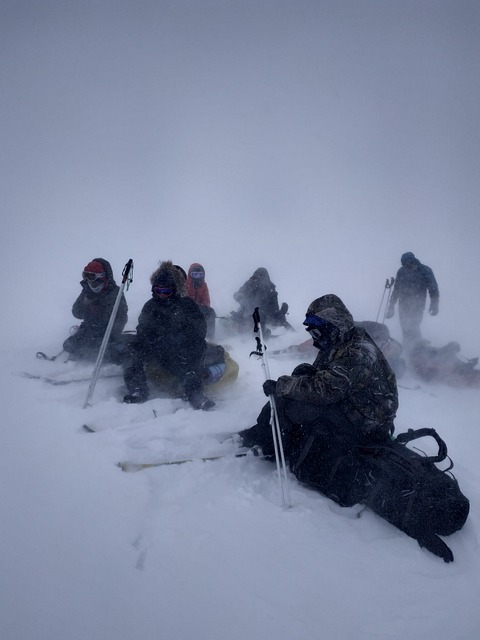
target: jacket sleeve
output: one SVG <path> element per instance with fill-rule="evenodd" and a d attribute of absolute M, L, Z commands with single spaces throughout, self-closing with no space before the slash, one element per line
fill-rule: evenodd
<path fill-rule="evenodd" d="M 277 395 L 304 402 L 309 402 L 315 404 L 332 404 L 340 401 L 347 395 L 352 385 L 351 374 L 351 367 L 349 367 L 350 358 L 339 358 L 327 368 L 318 370 L 314 375 L 304 375 L 296 377 L 288 376 L 282 376 L 278 379 L 276 391 Z"/>
<path fill-rule="evenodd" d="M 183 298 L 184 311 L 183 320 L 181 324 L 181 333 L 184 334 L 186 343 L 190 342 L 194 344 L 205 340 L 207 328 L 205 317 L 197 303 L 189 298 Z"/>
<path fill-rule="evenodd" d="M 207 307 L 210 307 L 211 303 L 210 298 L 208 285 L 205 282 L 203 288 L 202 286 L 202 291 L 201 304 Z"/>
<path fill-rule="evenodd" d="M 85 317 L 85 313 L 86 309 L 85 300 L 87 297 L 86 291 L 83 287 L 81 292 L 75 301 L 72 307 L 72 314 L 75 318 L 83 320 Z"/>
<path fill-rule="evenodd" d="M 434 300 L 438 301 L 439 297 L 439 290 L 437 282 L 433 273 L 432 268 L 426 267 L 425 271 L 426 275 L 426 279 L 427 289 L 429 293 L 430 297 L 432 301 Z"/>
<path fill-rule="evenodd" d="M 137 339 L 140 343 L 145 343 L 154 341 L 160 327 L 155 328 L 155 327 L 152 321 L 153 315 L 151 308 L 151 299 L 144 304 L 144 305 L 139 316 L 136 329 Z"/>
<path fill-rule="evenodd" d="M 128 320 L 128 308 L 126 300 L 124 294 L 122 293 L 113 328 L 112 333 L 117 336 L 122 333 L 126 324 Z"/>

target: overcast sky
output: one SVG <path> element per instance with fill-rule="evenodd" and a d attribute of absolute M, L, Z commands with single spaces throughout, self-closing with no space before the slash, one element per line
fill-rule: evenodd
<path fill-rule="evenodd" d="M 412 251 L 435 271 L 441 291 L 440 316 L 425 319 L 426 332 L 439 341 L 455 339 L 472 350 L 479 349 L 478 330 L 480 111 L 480 3 L 466 0 L 156 0 L 2 0 L 0 4 L 1 159 L 3 291 L 7 306 L 3 313 L 4 333 L 31 340 L 32 326 L 59 332 L 74 322 L 70 312 L 83 266 L 96 255 L 110 260 L 118 278 L 127 258 L 134 258 L 136 279 L 128 295 L 133 327 L 143 302 L 150 296 L 148 278 L 160 259 L 170 258 L 185 267 L 197 260 L 205 265 L 214 304 L 222 314 L 236 307 L 232 295 L 257 266 L 267 266 L 282 299 L 290 303 L 292 320 L 300 319 L 312 298 L 331 291 L 340 294 L 358 319 L 375 319 L 386 277 L 395 275 L 403 251 Z"/>

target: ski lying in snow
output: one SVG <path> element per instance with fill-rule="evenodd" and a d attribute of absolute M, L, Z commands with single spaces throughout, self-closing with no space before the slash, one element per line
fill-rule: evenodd
<path fill-rule="evenodd" d="M 95 428 L 92 426 L 85 424 L 83 424 L 82 427 L 86 432 L 91 433 L 95 433 L 97 432 Z"/>
<path fill-rule="evenodd" d="M 186 459 L 169 461 L 163 461 L 147 463 L 138 463 L 126 461 L 120 462 L 116 464 L 123 472 L 136 472 L 157 467 L 179 465 L 194 462 L 206 462 L 230 458 L 241 458 L 251 454 L 256 457 L 266 458 L 258 447 L 252 447 L 254 448 L 244 449 L 232 454 L 224 454 L 212 456 L 198 457 Z"/>
<path fill-rule="evenodd" d="M 24 371 L 19 374 L 23 377 L 30 379 L 35 379 L 40 380 L 49 384 L 57 386 L 66 385 L 71 383 L 88 382 L 91 380 L 91 376 L 83 376 L 78 378 L 66 379 L 58 379 L 38 374 L 34 374 Z M 115 378 L 123 376 L 121 373 L 113 373 L 111 374 L 100 375 L 99 378 Z"/>

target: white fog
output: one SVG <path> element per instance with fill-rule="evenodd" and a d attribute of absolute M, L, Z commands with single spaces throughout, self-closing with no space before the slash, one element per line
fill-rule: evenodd
<path fill-rule="evenodd" d="M 479 390 L 422 384 L 418 390 L 400 388 L 397 430 L 434 426 L 447 442 L 460 486 L 472 503 L 467 525 L 448 540 L 456 560 L 448 566 L 371 512 L 354 521 L 335 513 L 327 499 L 292 482 L 293 510 L 282 511 L 274 467 L 255 459 L 231 459 L 123 474 L 113 464 L 126 455 L 210 455 L 215 433 L 251 427 L 264 402 L 262 365 L 248 357 L 255 339 L 224 337 L 240 367 L 238 380 L 212 413 L 196 412 L 161 398 L 136 407 L 121 404 L 121 379 L 99 380 L 92 408 L 81 409 L 88 383 L 55 387 L 16 375 L 22 371 L 54 372 L 57 363 L 38 363 L 35 352 L 57 353 L 75 320 L 71 313 L 84 265 L 98 255 L 110 261 L 118 282 L 127 259 L 134 259 L 134 281 L 128 291 L 129 329 L 134 329 L 142 306 L 150 296 L 150 273 L 166 258 L 186 268 L 195 261 L 204 264 L 213 305 L 220 317 L 237 308 L 233 295 L 258 266 L 266 267 L 290 310 L 288 319 L 297 332 L 278 337 L 279 348 L 305 339 L 302 323 L 308 303 L 327 292 L 339 295 L 357 320 L 376 319 L 386 279 L 396 275 L 403 252 L 411 251 L 434 271 L 440 290 L 440 314 L 423 318 L 422 332 L 436 347 L 457 340 L 465 357 L 480 356 L 478 328 L 480 105 L 480 5 L 475 0 L 91 0 L 4 0 L 0 3 L 2 255 L 3 264 L 1 485 L 1 624 L 5 640 L 204 639 L 324 638 L 335 640 L 477 638 L 479 633 L 478 472 Z M 80 432 L 86 415 L 106 428 L 94 436 Z M 289 372 L 299 361 L 271 361 L 274 376 Z M 397 317 L 387 322 L 393 338 L 402 339 Z M 417 384 L 408 372 L 405 387 Z"/>

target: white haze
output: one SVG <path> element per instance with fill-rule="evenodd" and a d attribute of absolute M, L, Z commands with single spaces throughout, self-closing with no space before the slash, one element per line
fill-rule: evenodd
<path fill-rule="evenodd" d="M 56 353 L 74 321 L 70 311 L 84 264 L 98 255 L 111 261 L 118 281 L 126 260 L 135 260 L 135 280 L 128 295 L 130 329 L 150 294 L 148 277 L 162 258 L 186 267 L 196 260 L 205 266 L 213 304 L 220 316 L 235 308 L 232 295 L 258 265 L 267 267 L 302 339 L 300 324 L 310 300 L 327 292 L 338 293 L 358 320 L 376 319 L 386 277 L 395 276 L 402 252 L 411 251 L 434 270 L 440 289 L 440 315 L 424 320 L 424 335 L 438 345 L 456 339 L 467 357 L 480 355 L 478 328 L 480 105 L 480 5 L 474 0 L 365 1 L 279 0 L 84 0 L 3 0 L 0 4 L 1 167 L 2 344 L 3 368 L 2 519 L 10 521 L 2 551 L 8 640 L 123 637 L 168 638 L 314 637 L 327 618 L 327 638 L 410 638 L 442 636 L 442 626 L 421 616 L 433 615 L 455 637 L 455 610 L 461 613 L 461 639 L 477 638 L 480 625 L 472 594 L 479 587 L 477 525 L 477 393 L 435 389 L 436 398 L 401 394 L 400 426 L 437 426 L 450 446 L 474 512 L 456 552 L 453 571 L 370 518 L 357 539 L 353 523 L 330 512 L 321 496 L 297 496 L 305 510 L 287 524 L 276 509 L 274 478 L 252 466 L 178 468 L 148 480 L 119 475 L 111 463 L 126 444 L 119 437 L 83 441 L 73 429 L 82 419 L 83 389 L 55 391 L 10 375 L 28 366 L 36 349 Z M 215 413 L 201 416 L 185 411 L 165 419 L 167 432 L 176 430 L 192 441 L 199 435 L 250 425 L 263 400 L 259 367 L 244 357 L 248 343 L 232 345 L 242 367 L 235 397 Z M 143 572 L 135 569 L 131 548 L 146 512 L 161 520 L 165 499 L 169 505 L 160 544 L 152 540 L 154 561 Z M 107 388 L 97 401 L 99 414 L 128 424 L 130 410 L 117 402 L 118 390 Z M 165 549 L 187 555 L 194 566 L 193 574 L 175 575 L 175 562 L 161 555 Z M 362 620 L 362 606 L 371 616 L 357 635 L 340 598 L 356 608 L 352 620 Z M 403 565 L 404 570 L 392 596 L 405 608 L 388 607 L 387 594 Z M 388 611 L 379 617 L 367 591 L 371 576 L 373 593 Z M 306 545 L 304 554 L 296 547 L 293 560 L 273 553 L 289 554 L 298 536 Z M 183 486 L 188 497 L 184 514 L 175 505 Z M 197 515 L 202 524 L 199 538 L 187 533 Z M 432 610 L 423 609 L 430 588 L 438 598 Z M 218 544 L 218 567 L 201 566 L 202 552 L 213 563 Z M 81 528 L 95 540 L 91 558 Z M 452 586 L 457 590 L 454 611 L 447 612 Z M 338 574 L 330 600 L 328 582 L 334 570 Z M 304 593 L 301 600 L 288 582 L 289 576 Z M 239 578 L 234 595 L 221 591 Z M 400 337 L 396 318 L 389 325 L 394 337 Z M 334 550 L 343 562 L 324 561 Z M 390 569 L 377 577 L 376 562 Z M 202 593 L 202 575 L 212 581 Z M 178 618 L 191 612 L 192 625 Z"/>

